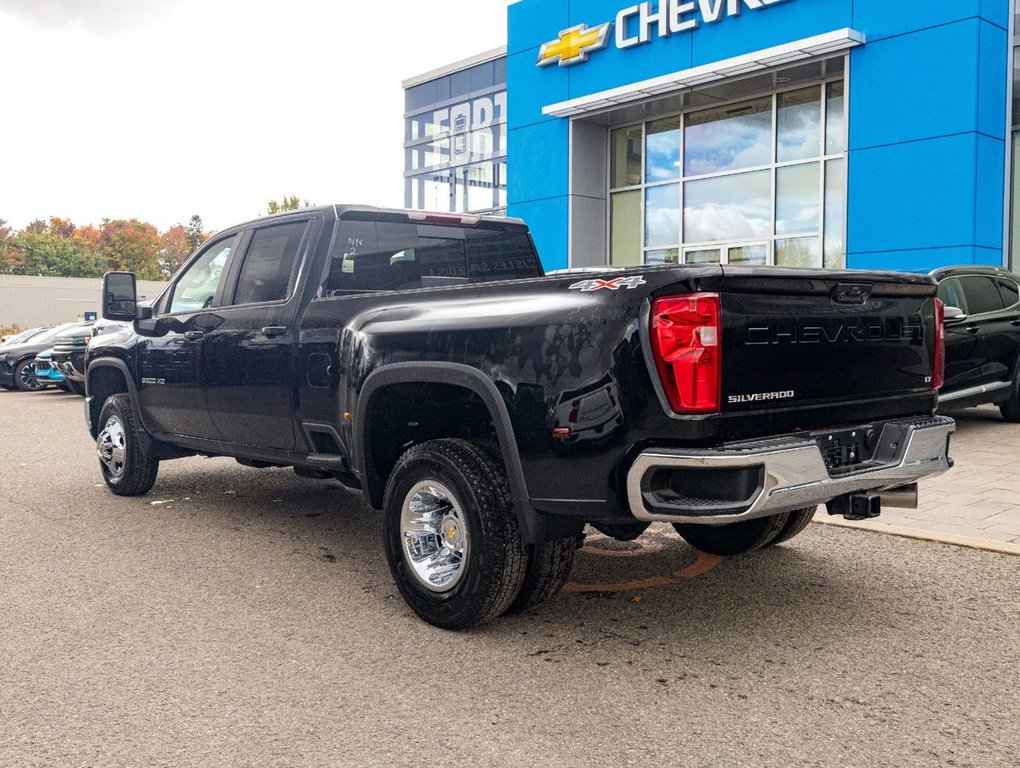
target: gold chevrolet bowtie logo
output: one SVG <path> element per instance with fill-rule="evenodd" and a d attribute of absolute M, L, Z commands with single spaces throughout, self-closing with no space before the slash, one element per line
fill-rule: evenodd
<path fill-rule="evenodd" d="M 566 66 L 587 61 L 590 52 L 599 50 L 605 47 L 608 41 L 608 35 L 611 23 L 606 23 L 588 30 L 583 24 L 561 31 L 557 40 L 551 41 L 542 45 L 539 55 L 537 65 L 544 66 L 557 62 L 561 66 Z"/>

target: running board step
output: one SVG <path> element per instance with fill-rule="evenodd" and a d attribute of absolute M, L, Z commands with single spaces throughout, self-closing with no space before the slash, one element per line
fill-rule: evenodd
<path fill-rule="evenodd" d="M 347 464 L 343 456 L 336 454 L 328 454 L 314 453 L 307 456 L 305 461 L 308 465 L 320 468 L 341 471 L 347 470 Z"/>

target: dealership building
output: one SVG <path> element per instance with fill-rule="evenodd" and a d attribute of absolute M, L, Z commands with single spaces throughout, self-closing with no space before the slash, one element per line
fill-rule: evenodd
<path fill-rule="evenodd" d="M 625 0 L 520 0 L 508 8 L 507 47 L 406 81 L 406 205 L 430 210 L 505 213 L 528 221 L 546 268 L 673 263 L 723 263 L 921 270 L 952 264 L 1012 264 L 1020 186 L 1012 170 L 1020 119 L 1013 101 L 1015 0 L 659 0 L 628 5 Z"/>

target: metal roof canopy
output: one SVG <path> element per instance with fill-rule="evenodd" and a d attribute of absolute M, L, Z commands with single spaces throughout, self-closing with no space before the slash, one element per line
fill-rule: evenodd
<path fill-rule="evenodd" d="M 594 113 L 680 90 L 690 88 L 779 66 L 824 56 L 862 45 L 866 42 L 866 35 L 848 27 L 838 30 L 708 64 L 684 70 L 578 98 L 549 105 L 543 108 L 543 114 L 559 117 L 576 117 Z"/>

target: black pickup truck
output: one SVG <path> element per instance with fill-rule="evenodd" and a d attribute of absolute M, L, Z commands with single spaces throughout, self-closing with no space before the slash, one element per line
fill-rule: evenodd
<path fill-rule="evenodd" d="M 585 523 L 622 540 L 636 537 L 653 521 L 671 522 L 688 542 L 704 551 L 730 556 L 787 540 L 805 528 L 817 504 L 854 519 L 875 516 L 881 504 L 916 505 L 917 479 L 947 470 L 952 419 L 934 415 L 943 368 L 941 305 L 930 277 L 885 273 L 718 266 L 671 266 L 545 276 L 525 224 L 514 220 L 330 205 L 261 219 L 222 231 L 194 255 L 151 306 L 137 306 L 133 274 L 109 273 L 104 280 L 104 317 L 132 321 L 135 331 L 95 338 L 88 351 L 86 415 L 106 484 L 118 495 L 144 494 L 153 486 L 160 461 L 195 454 L 232 457 L 251 467 L 277 466 L 359 487 L 370 505 L 382 510 L 386 554 L 394 579 L 412 610 L 438 627 L 461 628 L 538 604 L 566 581 Z"/>

